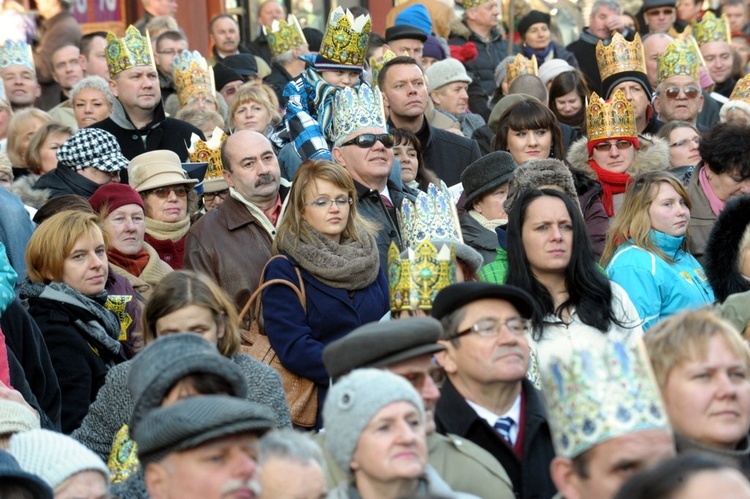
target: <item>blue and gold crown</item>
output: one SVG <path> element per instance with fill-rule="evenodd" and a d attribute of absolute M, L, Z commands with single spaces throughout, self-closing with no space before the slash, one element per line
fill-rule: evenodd
<path fill-rule="evenodd" d="M 32 49 L 25 41 L 21 40 L 16 41 L 8 39 L 4 41 L 0 50 L 0 70 L 12 66 L 23 66 L 28 68 L 35 72 Z"/>
<path fill-rule="evenodd" d="M 215 97 L 215 87 L 213 74 L 213 70 L 208 64 L 205 58 L 197 51 L 184 51 L 175 57 L 173 67 L 173 78 L 177 95 L 181 106 L 187 105 L 191 97 L 201 95 L 210 95 Z"/>
<path fill-rule="evenodd" d="M 531 59 L 528 59 L 520 53 L 515 56 L 513 60 L 506 63 L 507 75 L 506 79 L 509 85 L 511 84 L 514 79 L 521 75 L 527 74 L 538 75 L 538 66 L 536 56 L 532 55 Z"/>
<path fill-rule="evenodd" d="M 329 138 L 333 142 L 361 129 L 370 127 L 386 129 L 386 122 L 384 114 L 382 99 L 380 92 L 363 82 L 358 89 L 348 87 L 337 90 L 334 96 L 333 107 L 333 121 Z"/>
<path fill-rule="evenodd" d="M 600 75 L 602 81 L 613 75 L 629 71 L 636 71 L 646 74 L 645 58 L 644 54 L 643 45 L 639 34 L 636 34 L 633 41 L 629 42 L 617 31 L 613 36 L 610 43 L 606 45 L 600 40 L 596 46 L 596 57 Z"/>
<path fill-rule="evenodd" d="M 600 339 L 592 341 L 584 348 L 574 348 L 566 354 L 555 352 L 541 369 L 543 391 L 556 454 L 561 457 L 574 458 L 601 442 L 638 431 L 654 429 L 670 429 L 660 393 L 653 374 L 645 348 L 640 338 L 634 337 L 626 343 L 611 340 L 602 334 Z"/>
<path fill-rule="evenodd" d="M 125 32 L 125 36 L 121 39 L 111 32 L 107 34 L 107 41 L 106 58 L 110 76 L 113 77 L 123 71 L 134 67 L 145 66 L 150 66 L 155 69 L 153 57 L 151 50 L 151 42 L 148 34 L 144 37 L 134 25 L 130 25 Z"/>
<path fill-rule="evenodd" d="M 221 157 L 221 147 L 227 136 L 222 129 L 216 126 L 211 137 L 208 141 L 201 140 L 196 134 L 192 134 L 191 139 L 191 145 L 188 151 L 190 162 L 195 163 L 208 163 L 208 167 L 202 184 L 204 192 L 210 193 L 228 189 L 228 186 L 223 176 L 223 163 Z"/>
<path fill-rule="evenodd" d="M 693 34 L 699 46 L 703 45 L 710 42 L 719 41 L 731 42 L 731 34 L 727 17 L 723 15 L 717 19 L 714 13 L 709 10 L 703 16 L 700 22 L 693 22 L 691 25 L 693 30 Z"/>
<path fill-rule="evenodd" d="M 274 20 L 270 26 L 263 26 L 263 32 L 265 33 L 271 52 L 272 58 L 307 43 L 306 39 L 296 16 L 289 14 L 287 20 Z"/>
<path fill-rule="evenodd" d="M 449 241 L 459 243 L 463 242 L 456 208 L 449 194 L 438 188 L 434 184 L 430 184 L 426 193 L 420 191 L 415 201 L 405 200 L 400 211 L 400 224 L 402 231 L 402 238 L 405 246 L 414 247 L 425 239 L 432 240 Z"/>
<path fill-rule="evenodd" d="M 586 110 L 586 122 L 589 142 L 597 140 L 621 137 L 637 137 L 634 109 L 632 105 L 627 99 L 622 91 L 618 89 L 614 93 L 609 101 L 603 100 L 593 91 Z"/>
<path fill-rule="evenodd" d="M 340 6 L 331 12 L 326 30 L 320 48 L 319 55 L 326 60 L 338 65 L 363 67 L 366 56 L 372 24 L 369 15 L 362 15 L 355 18 L 349 10 L 344 11 Z"/>
<path fill-rule="evenodd" d="M 670 77 L 679 75 L 692 77 L 696 82 L 700 81 L 700 76 L 699 72 L 701 64 L 701 55 L 694 39 L 691 37 L 684 40 L 675 40 L 669 43 L 662 54 L 658 56 L 657 82 L 660 83 Z"/>

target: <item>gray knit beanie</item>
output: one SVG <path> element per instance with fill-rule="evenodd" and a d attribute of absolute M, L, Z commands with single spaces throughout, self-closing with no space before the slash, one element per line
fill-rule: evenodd
<path fill-rule="evenodd" d="M 381 409 L 395 402 L 404 401 L 414 404 L 420 415 L 420 420 L 424 423 L 424 411 L 422 399 L 410 383 L 400 376 L 380 369 L 367 368 L 355 370 L 343 377 L 331 387 L 327 395 L 323 411 L 323 419 L 325 427 L 325 445 L 331 456 L 341 469 L 350 473 L 350 463 L 360 437 L 366 426 Z"/>
<path fill-rule="evenodd" d="M 541 188 L 545 186 L 557 187 L 568 196 L 576 207 L 581 211 L 573 176 L 570 170 L 562 161 L 554 159 L 540 159 L 527 161 L 518 166 L 510 182 L 508 195 L 504 205 L 505 211 L 509 213 L 518 194 L 525 190 Z"/>
<path fill-rule="evenodd" d="M 464 192 L 466 196 L 465 205 L 467 209 L 471 209 L 473 205 L 474 201 L 478 201 L 481 197 L 504 184 L 509 182 L 517 166 L 516 162 L 511 154 L 505 151 L 497 151 L 486 155 L 475 161 L 467 167 L 461 175 L 461 181 L 464 188 Z"/>
<path fill-rule="evenodd" d="M 207 373 L 214 374 L 226 380 L 233 388 L 232 396 L 244 398 L 247 396 L 247 385 L 242 372 L 235 363 L 221 355 L 215 346 L 195 333 L 178 333 L 160 337 L 150 344 L 132 360 L 127 382 L 129 391 L 135 402 L 130 422 L 131 427 L 135 426 L 145 413 L 161 405 L 163 399 L 176 382 L 190 374 L 197 373 Z"/>

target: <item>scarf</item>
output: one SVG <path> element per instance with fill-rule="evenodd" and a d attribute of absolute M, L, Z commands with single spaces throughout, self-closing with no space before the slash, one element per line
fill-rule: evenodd
<path fill-rule="evenodd" d="M 113 264 L 121 268 L 127 272 L 135 276 L 140 276 L 143 270 L 149 262 L 149 256 L 148 251 L 144 248 L 134 255 L 127 255 L 122 253 L 113 247 L 110 247 L 107 252 L 108 260 Z"/>
<path fill-rule="evenodd" d="M 305 75 L 306 80 L 314 87 L 314 100 L 315 108 L 314 110 L 317 114 L 317 120 L 326 137 L 331 136 L 330 131 L 332 124 L 333 108 L 332 104 L 334 95 L 339 88 L 332 85 L 325 81 L 312 66 L 306 70 Z M 314 113 L 310 112 L 311 116 Z"/>
<path fill-rule="evenodd" d="M 58 302 L 67 306 L 77 308 L 93 316 L 93 319 L 85 320 L 81 318 L 76 314 L 70 317 L 72 322 L 84 335 L 88 340 L 92 340 L 114 354 L 119 356 L 122 348 L 118 340 L 121 332 L 120 324 L 115 314 L 107 310 L 102 304 L 106 299 L 106 290 L 94 297 L 86 296 L 65 283 L 53 282 L 47 284 L 31 282 L 27 277 L 21 287 L 21 294 L 28 298 L 38 298 Z"/>
<path fill-rule="evenodd" d="M 527 59 L 531 59 L 532 55 L 535 55 L 539 65 L 546 61 L 546 59 L 554 49 L 554 43 L 550 41 L 546 48 L 542 50 L 536 50 L 532 48 L 525 44 L 522 47 L 522 53 Z"/>
<path fill-rule="evenodd" d="M 303 268 L 323 283 L 333 288 L 344 289 L 350 291 L 363 289 L 376 281 L 380 268 L 379 253 L 374 236 L 362 228 L 358 228 L 358 235 L 362 242 L 351 239 L 342 239 L 340 243 L 335 242 L 312 228 L 308 223 L 303 221 L 303 225 L 311 237 L 311 241 L 303 241 L 295 234 L 284 232 L 281 237 L 276 239 L 278 248 L 286 252 Z"/>
<path fill-rule="evenodd" d="M 614 173 L 599 167 L 594 160 L 590 160 L 589 165 L 597 175 L 599 181 L 603 187 L 602 199 L 605 210 L 609 218 L 614 217 L 614 210 L 613 195 L 623 193 L 631 177 L 626 173 Z"/>
<path fill-rule="evenodd" d="M 699 184 L 707 199 L 713 213 L 718 216 L 724 208 L 725 203 L 718 198 L 710 186 L 705 167 L 702 167 L 699 172 Z"/>
<path fill-rule="evenodd" d="M 182 239 L 187 233 L 190 227 L 190 216 L 178 222 L 162 222 L 146 217 L 146 233 L 152 237 L 159 240 L 169 240 L 173 242 L 176 242 Z"/>
<path fill-rule="evenodd" d="M 494 233 L 498 227 L 502 226 L 508 223 L 508 219 L 499 219 L 489 220 L 479 213 L 473 210 L 469 210 L 467 213 L 483 227 L 488 230 Z"/>

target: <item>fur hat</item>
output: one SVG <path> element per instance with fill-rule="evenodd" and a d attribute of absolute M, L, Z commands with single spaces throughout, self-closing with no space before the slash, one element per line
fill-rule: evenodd
<path fill-rule="evenodd" d="M 521 191 L 541 188 L 545 186 L 557 187 L 565 193 L 580 210 L 580 206 L 573 176 L 570 170 L 562 161 L 554 159 L 540 159 L 525 162 L 517 168 L 510 182 L 509 191 L 504 205 L 506 212 L 510 212 L 516 197 Z"/>
<path fill-rule="evenodd" d="M 480 158 L 468 166 L 461 175 L 461 181 L 464 188 L 464 192 L 466 196 L 465 205 L 470 210 L 474 202 L 485 194 L 490 192 L 504 184 L 509 182 L 517 166 L 511 154 L 505 151 L 496 151 Z"/>

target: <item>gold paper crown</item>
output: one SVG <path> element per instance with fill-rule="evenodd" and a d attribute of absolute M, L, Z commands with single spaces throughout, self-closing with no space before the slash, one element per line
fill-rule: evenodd
<path fill-rule="evenodd" d="M 348 87 L 342 88 L 334 94 L 332 127 L 328 138 L 333 142 L 363 128 L 376 128 L 387 129 L 384 113 L 381 93 L 364 82 L 358 89 Z"/>
<path fill-rule="evenodd" d="M 612 38 L 611 42 L 606 47 L 601 39 L 597 44 L 595 52 L 600 75 L 602 81 L 611 76 L 620 73 L 628 71 L 636 71 L 646 74 L 645 57 L 642 42 L 639 34 L 636 34 L 633 41 L 629 42 L 617 31 Z"/>
<path fill-rule="evenodd" d="M 593 91 L 586 110 L 586 119 L 589 142 L 596 140 L 623 137 L 637 137 L 634 111 L 632 105 L 627 99 L 622 91 L 618 89 L 614 93 L 609 101 L 604 101 Z"/>
<path fill-rule="evenodd" d="M 360 15 L 355 19 L 349 10 L 344 11 L 340 6 L 331 12 L 326 30 L 320 48 L 319 55 L 336 64 L 355 66 L 363 66 L 368 46 L 371 29 L 370 15 Z"/>
<path fill-rule="evenodd" d="M 191 139 L 191 145 L 188 150 L 190 162 L 195 163 L 208 163 L 208 167 L 202 184 L 205 192 L 214 192 L 227 189 L 226 183 L 223 176 L 223 165 L 221 157 L 221 146 L 228 136 L 218 126 L 214 130 L 210 140 L 206 141 L 201 140 L 196 134 L 192 134 Z"/>
<path fill-rule="evenodd" d="M 699 46 L 703 45 L 710 42 L 719 41 L 731 42 L 729 24 L 726 15 L 717 18 L 712 11 L 707 11 L 700 22 L 692 22 L 693 34 Z"/>
<path fill-rule="evenodd" d="M 377 88 L 378 77 L 379 73 L 384 65 L 389 61 L 397 57 L 395 53 L 389 49 L 386 49 L 382 55 L 382 59 L 379 63 L 375 57 L 370 58 L 370 70 L 371 68 L 373 86 Z"/>
<path fill-rule="evenodd" d="M 190 98 L 201 94 L 215 96 L 215 87 L 213 75 L 213 70 L 208 64 L 205 58 L 197 51 L 184 51 L 175 57 L 173 67 L 173 77 L 176 90 L 181 107 L 185 105 L 189 102 Z"/>
<path fill-rule="evenodd" d="M 729 98 L 729 101 L 742 101 L 750 104 L 750 73 L 738 81 L 735 86 Z"/>
<path fill-rule="evenodd" d="M 23 66 L 28 68 L 35 72 L 32 49 L 25 41 L 21 40 L 16 41 L 8 39 L 4 41 L 2 46 L 0 49 L 0 70 L 12 66 Z"/>
<path fill-rule="evenodd" d="M 109 76 L 112 77 L 128 69 L 140 66 L 150 66 L 155 69 L 154 58 L 151 54 L 151 39 L 147 33 L 144 37 L 137 28 L 131 24 L 125 32 L 124 38 L 119 38 L 113 33 L 107 33 L 107 66 L 109 69 Z"/>
<path fill-rule="evenodd" d="M 538 68 L 536 56 L 532 55 L 531 60 L 518 53 L 513 60 L 506 63 L 507 73 L 507 81 L 509 85 L 518 76 L 527 74 L 538 75 Z"/>
<path fill-rule="evenodd" d="M 388 274 L 390 291 L 391 311 L 417 310 L 431 310 L 434 299 L 439 291 L 456 282 L 456 266 L 455 249 L 453 245 L 448 243 L 436 245 L 428 240 L 423 240 L 413 248 L 409 247 L 406 251 L 406 255 L 402 258 L 399 250 L 395 243 L 391 243 L 388 254 Z"/>
<path fill-rule="evenodd" d="M 464 8 L 464 10 L 467 10 L 476 7 L 485 3 L 490 0 L 464 0 L 463 4 Z"/>
<path fill-rule="evenodd" d="M 274 20 L 270 26 L 263 26 L 263 31 L 266 35 L 272 58 L 307 43 L 306 39 L 297 19 L 295 15 L 289 14 L 287 20 Z"/>
<path fill-rule="evenodd" d="M 669 43 L 662 54 L 658 56 L 657 82 L 661 83 L 669 77 L 680 75 L 692 77 L 697 83 L 700 79 L 699 71 L 701 63 L 701 56 L 693 38 L 683 40 L 675 40 Z"/>
<path fill-rule="evenodd" d="M 548 417 L 557 456 L 569 458 L 574 458 L 601 442 L 638 431 L 670 428 L 656 382 L 644 347 L 640 339 L 635 337 L 627 343 L 614 341 L 601 334 L 601 339 L 595 340 L 584 348 L 574 348 L 568 354 L 555 352 L 546 365 L 541 366 L 542 382 Z"/>

